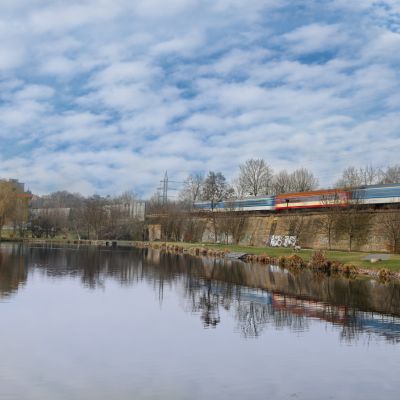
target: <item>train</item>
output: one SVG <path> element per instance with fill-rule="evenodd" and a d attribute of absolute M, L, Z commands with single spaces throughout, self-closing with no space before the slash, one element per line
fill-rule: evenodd
<path fill-rule="evenodd" d="M 350 190 L 342 189 L 331 189 L 281 194 L 274 196 L 268 196 L 250 197 L 242 199 L 238 199 L 226 200 L 214 203 L 207 201 L 199 201 L 194 203 L 194 208 L 199 211 L 258 211 L 277 212 L 287 210 L 312 209 L 323 209 L 335 207 L 347 207 L 352 204 L 357 204 L 375 207 L 379 207 L 400 204 L 400 183 L 398 184 L 372 185 L 361 186 Z"/>

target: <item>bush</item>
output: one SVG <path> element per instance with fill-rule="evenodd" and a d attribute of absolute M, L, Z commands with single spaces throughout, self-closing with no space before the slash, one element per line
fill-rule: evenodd
<path fill-rule="evenodd" d="M 288 267 L 295 268 L 303 268 L 307 265 L 306 264 L 303 258 L 296 254 L 295 253 L 294 255 L 287 257 L 285 262 Z"/>
<path fill-rule="evenodd" d="M 246 257 L 246 261 L 248 262 L 252 262 L 254 258 L 254 255 L 250 254 L 247 254 Z"/>
<path fill-rule="evenodd" d="M 345 274 L 350 275 L 357 274 L 359 269 L 358 267 L 352 264 L 346 264 L 342 266 L 341 272 Z"/>
<path fill-rule="evenodd" d="M 261 254 L 257 256 L 257 261 L 261 263 L 269 263 L 270 261 L 270 259 L 268 255 L 264 253 L 265 254 Z"/>
<path fill-rule="evenodd" d="M 287 258 L 284 256 L 280 256 L 278 259 L 278 265 L 283 268 L 287 267 Z"/>
<path fill-rule="evenodd" d="M 378 277 L 379 281 L 384 282 L 384 283 L 389 281 L 393 278 L 393 274 L 392 273 L 389 269 L 385 268 L 381 268 L 378 273 Z"/>
<path fill-rule="evenodd" d="M 331 261 L 330 264 L 330 271 L 334 273 L 341 273 L 343 270 L 344 265 L 338 261 Z"/>
<path fill-rule="evenodd" d="M 330 269 L 330 266 L 327 261 L 325 253 L 322 251 L 316 251 L 312 253 L 312 254 L 309 261 L 308 266 L 313 269 L 322 270 Z"/>

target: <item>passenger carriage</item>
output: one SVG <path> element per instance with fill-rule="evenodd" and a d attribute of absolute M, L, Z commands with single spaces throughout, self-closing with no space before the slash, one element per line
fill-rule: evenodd
<path fill-rule="evenodd" d="M 396 204 L 400 203 L 400 184 L 389 184 L 385 185 L 378 185 L 364 186 L 352 191 L 352 202 L 360 202 L 361 204 L 372 205 L 385 205 Z"/>
<path fill-rule="evenodd" d="M 219 202 L 214 204 L 213 210 L 216 211 L 275 211 L 275 196 L 266 196 L 264 197 L 256 197 L 243 199 L 231 200 L 227 200 Z M 200 210 L 211 211 L 212 205 L 210 201 L 204 201 L 200 202 L 196 202 L 194 205 L 195 208 Z"/>

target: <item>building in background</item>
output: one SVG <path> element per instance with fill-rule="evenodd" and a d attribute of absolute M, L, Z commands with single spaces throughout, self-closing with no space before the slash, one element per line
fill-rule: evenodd
<path fill-rule="evenodd" d="M 136 219 L 140 221 L 145 221 L 145 201 L 141 200 L 133 199 L 123 201 L 119 201 L 115 203 L 108 206 L 109 209 L 118 210 L 121 214 L 121 218 L 131 218 Z"/>

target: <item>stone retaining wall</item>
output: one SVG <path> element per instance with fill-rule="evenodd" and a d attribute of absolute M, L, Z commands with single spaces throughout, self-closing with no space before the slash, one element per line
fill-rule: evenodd
<path fill-rule="evenodd" d="M 269 214 L 254 216 L 249 215 L 245 216 L 245 225 L 242 238 L 238 244 L 256 246 L 270 245 L 271 235 L 277 235 L 286 236 L 293 235 L 291 228 L 294 222 L 302 225 L 297 234 L 298 243 L 303 247 L 319 249 L 328 249 L 328 240 L 327 235 L 322 232 L 319 223 L 321 219 L 326 218 L 326 214 L 319 212 L 310 213 Z M 378 252 L 383 252 L 392 251 L 390 243 L 385 237 L 384 230 L 382 226 L 382 215 L 394 215 L 392 211 L 380 210 L 382 211 L 369 211 L 372 216 L 370 231 L 366 243 L 361 245 L 354 242 L 351 249 L 355 251 Z M 207 220 L 207 226 L 203 235 L 203 242 L 214 242 L 214 232 L 211 219 L 199 216 L 198 219 Z M 160 223 L 149 223 L 149 240 L 164 240 L 161 236 L 161 227 Z M 331 238 L 331 250 L 348 250 L 349 245 L 346 238 L 342 237 L 337 239 Z M 227 238 L 222 234 L 217 238 L 220 243 L 226 242 L 233 243 L 232 237 Z"/>

